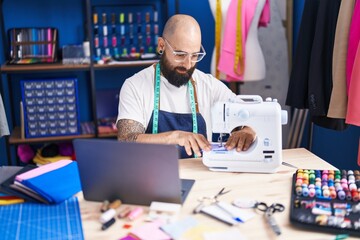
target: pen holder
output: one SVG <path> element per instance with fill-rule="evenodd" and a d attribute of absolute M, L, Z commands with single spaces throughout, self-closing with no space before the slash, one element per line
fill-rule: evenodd
<path fill-rule="evenodd" d="M 53 63 L 57 61 L 58 30 L 54 28 L 14 28 L 8 30 L 9 40 L 9 64 L 23 64 L 46 63 Z"/>

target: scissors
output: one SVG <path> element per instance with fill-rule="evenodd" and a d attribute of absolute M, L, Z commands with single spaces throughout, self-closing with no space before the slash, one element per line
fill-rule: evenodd
<path fill-rule="evenodd" d="M 278 203 L 274 203 L 269 206 L 266 203 L 262 202 L 257 202 L 254 207 L 258 210 L 259 210 L 265 213 L 264 215 L 267 222 L 276 235 L 280 235 L 281 234 L 281 230 L 279 226 L 276 222 L 274 217 L 273 216 L 274 213 L 279 212 L 283 212 L 285 208 L 286 207 L 282 204 Z"/>
<path fill-rule="evenodd" d="M 218 197 L 219 197 L 231 191 L 230 190 L 226 191 L 225 192 L 225 187 L 221 189 L 216 195 L 212 196 L 205 196 L 198 199 L 199 203 L 200 202 L 195 208 L 193 211 L 195 214 L 200 212 L 203 207 L 205 207 L 205 205 L 217 203 L 218 201 Z"/>

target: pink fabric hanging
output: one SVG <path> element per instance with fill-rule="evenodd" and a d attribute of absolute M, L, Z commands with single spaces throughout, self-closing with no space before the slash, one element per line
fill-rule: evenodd
<path fill-rule="evenodd" d="M 358 0 L 357 0 L 355 4 L 354 11 L 352 17 L 349 34 L 348 51 L 347 55 L 346 68 L 347 93 L 349 94 L 349 90 L 354 63 L 356 53 L 358 48 L 358 44 L 360 39 L 360 33 L 359 29 L 360 23 L 360 1 Z"/>
<path fill-rule="evenodd" d="M 347 108 L 346 123 L 358 126 L 360 126 L 360 49 L 359 45 L 357 49 L 353 66 L 353 70 L 351 75 L 351 79 L 349 89 L 348 104 Z"/>
<path fill-rule="evenodd" d="M 219 71 L 224 72 L 227 76 L 226 81 L 236 81 L 243 80 L 243 75 L 239 75 L 234 72 L 234 68 L 236 49 L 236 30 L 237 24 L 236 20 L 237 16 L 238 0 L 232 0 L 229 5 L 224 32 L 218 68 Z M 243 62 L 245 62 L 246 53 L 245 50 L 245 45 L 246 37 L 252 21 L 257 6 L 258 0 L 243 0 L 242 3 L 241 20 L 242 18 L 242 40 L 243 58 Z M 265 5 L 260 18 L 259 22 L 259 26 L 267 26 L 270 21 L 270 5 L 269 0 L 266 0 Z"/>

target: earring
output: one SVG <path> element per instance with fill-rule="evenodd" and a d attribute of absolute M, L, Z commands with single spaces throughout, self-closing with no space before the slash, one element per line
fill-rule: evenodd
<path fill-rule="evenodd" d="M 161 56 L 163 54 L 163 50 L 160 49 L 158 52 Z"/>

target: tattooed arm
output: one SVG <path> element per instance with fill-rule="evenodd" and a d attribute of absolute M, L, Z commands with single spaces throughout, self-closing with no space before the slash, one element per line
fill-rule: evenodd
<path fill-rule="evenodd" d="M 119 141 L 125 141 L 134 142 L 136 141 L 139 134 L 141 134 L 145 133 L 145 129 L 143 125 L 140 123 L 136 121 L 127 119 L 122 119 L 117 122 L 118 135 L 117 136 Z"/>
<path fill-rule="evenodd" d="M 201 149 L 208 151 L 211 149 L 211 145 L 203 135 L 190 132 L 178 131 L 180 130 L 171 131 L 155 134 L 145 134 L 145 127 L 140 123 L 136 121 L 128 119 L 122 119 L 117 122 L 118 136 L 118 141 L 140 142 L 149 143 L 172 144 L 177 144 L 181 146 L 184 146 L 189 156 L 191 155 L 193 150 L 198 156 L 201 156 Z"/>

